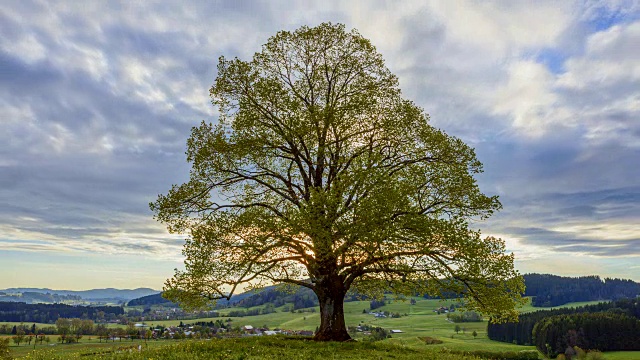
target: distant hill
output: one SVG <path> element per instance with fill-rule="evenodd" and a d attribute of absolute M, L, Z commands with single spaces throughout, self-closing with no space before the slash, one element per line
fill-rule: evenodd
<path fill-rule="evenodd" d="M 162 293 L 154 294 L 133 299 L 128 302 L 126 306 L 146 306 L 159 305 L 171 307 L 176 307 L 179 305 L 172 302 L 162 297 Z"/>
<path fill-rule="evenodd" d="M 22 302 L 0 302 L 0 322 L 24 322 L 53 323 L 59 318 L 86 318 L 94 320 L 113 320 L 119 315 L 124 314 L 124 309 L 119 306 L 74 306 L 63 304 L 26 304 Z"/>
<path fill-rule="evenodd" d="M 640 284 L 631 280 L 606 278 L 602 280 L 599 276 L 565 277 L 548 274 L 539 274 L 533 273 L 524 275 L 526 290 L 524 295 L 532 297 L 532 306 L 544 307 L 559 306 L 571 302 L 578 302 L 600 300 L 614 300 L 628 298 L 634 298 L 640 294 Z M 318 304 L 316 295 L 308 288 L 300 287 L 292 293 L 282 291 L 273 285 L 260 291 L 251 291 L 232 296 L 231 301 L 222 300 L 218 302 L 218 306 L 223 307 L 229 306 L 246 308 L 256 306 L 271 304 L 277 307 L 290 303 L 294 309 L 310 307 Z M 177 306 L 163 298 L 160 293 L 132 300 L 128 304 L 129 306 L 144 305 L 149 306 L 154 305 Z M 354 300 L 354 298 L 348 298 L 344 301 Z"/>
<path fill-rule="evenodd" d="M 532 306 L 545 307 L 559 306 L 572 302 L 577 302 L 603 300 L 613 300 L 629 298 L 634 298 L 640 295 L 640 284 L 631 280 L 625 279 L 616 279 L 606 278 L 603 280 L 598 276 L 564 277 L 548 274 L 533 274 L 524 274 L 526 290 L 524 295 L 533 297 L 532 302 Z"/>
<path fill-rule="evenodd" d="M 140 297 L 159 293 L 159 291 L 148 288 L 126 289 L 116 289 L 112 288 L 100 289 L 93 289 L 80 291 L 68 290 L 57 290 L 46 288 L 10 288 L 8 289 L 0 290 L 0 301 L 18 301 L 31 303 L 34 302 L 60 302 L 60 300 L 55 300 L 56 296 L 61 297 L 66 297 L 72 300 L 101 301 L 120 301 L 125 302 Z"/>
<path fill-rule="evenodd" d="M 155 294 L 149 295 L 133 299 L 128 302 L 126 306 L 143 306 L 160 305 L 170 307 L 174 307 L 178 306 L 178 305 L 162 297 L 162 293 L 157 293 Z M 218 301 L 217 305 L 221 307 L 232 306 L 237 304 L 245 299 L 255 295 L 261 292 L 252 291 L 248 291 L 237 295 L 233 295 L 230 301 L 228 301 L 225 299 Z M 264 289 L 263 291 L 267 291 L 276 287 L 272 286 Z"/>
<path fill-rule="evenodd" d="M 627 298 L 634 298 L 640 294 L 640 284 L 631 280 L 606 278 L 602 280 L 599 276 L 565 277 L 548 274 L 533 274 L 524 274 L 526 289 L 525 296 L 531 296 L 533 305 L 542 307 L 562 305 L 571 302 L 575 302 L 599 300 L 613 300 Z M 62 290 L 56 290 L 45 288 L 11 288 L 0 291 L 0 302 L 53 303 L 77 300 L 83 300 L 93 302 L 107 302 L 126 303 L 130 306 L 161 305 L 174 307 L 177 305 L 161 297 L 161 292 L 149 288 L 127 289 L 94 289 L 82 291 Z M 219 307 L 233 306 L 238 307 L 249 307 L 262 305 L 270 303 L 277 307 L 286 304 L 291 304 L 295 308 L 307 307 L 317 305 L 317 299 L 310 289 L 300 287 L 292 293 L 282 291 L 273 285 L 260 291 L 250 291 L 232 296 L 230 301 L 222 300 L 217 303 Z M 353 300 L 349 298 L 344 301 Z"/>

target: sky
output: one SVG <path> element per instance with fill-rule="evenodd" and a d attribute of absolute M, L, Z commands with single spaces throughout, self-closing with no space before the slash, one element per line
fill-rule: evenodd
<path fill-rule="evenodd" d="M 147 204 L 176 184 L 187 181 L 189 168 L 184 152 L 191 127 L 218 119 L 207 93 L 216 76 L 217 59 L 222 55 L 247 60 L 276 32 L 329 21 L 355 28 L 375 45 L 391 71 L 398 76 L 403 95 L 429 112 L 433 125 L 473 146 L 486 171 L 477 178 L 484 193 L 499 196 L 504 209 L 485 222 L 474 222 L 471 226 L 504 239 L 520 273 L 537 272 L 569 276 L 596 275 L 640 280 L 640 22 L 640 1 L 156 1 L 49 1 L 7 0 L 0 2 L 0 287 L 45 287 L 57 289 L 122 288 L 150 287 L 158 290 L 182 262 L 183 235 L 171 235 L 155 220 Z"/>

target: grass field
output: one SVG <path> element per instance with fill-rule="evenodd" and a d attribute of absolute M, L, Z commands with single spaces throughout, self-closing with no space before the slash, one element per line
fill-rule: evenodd
<path fill-rule="evenodd" d="M 454 331 L 456 324 L 448 321 L 446 314 L 438 314 L 433 311 L 442 306 L 447 307 L 456 301 L 449 300 L 431 300 L 416 298 L 416 305 L 411 305 L 409 301 L 395 301 L 375 310 L 401 313 L 401 318 L 378 318 L 368 314 L 369 301 L 345 302 L 345 320 L 348 326 L 363 324 L 382 327 L 388 330 L 399 330 L 403 333 L 394 334 L 382 343 L 401 348 L 420 350 L 428 348 L 431 352 L 437 352 L 444 348 L 467 351 L 479 350 L 506 351 L 536 350 L 531 346 L 522 346 L 488 340 L 486 333 L 487 322 L 465 323 L 457 323 L 462 329 L 458 334 Z M 320 321 L 318 312 L 283 312 L 281 308 L 276 313 L 247 317 L 239 317 L 231 318 L 233 326 L 251 325 L 255 327 L 266 326 L 271 329 L 315 330 Z M 79 344 L 62 345 L 58 344 L 54 346 L 38 345 L 38 348 L 45 348 L 48 354 L 66 354 L 87 353 L 108 350 L 114 347 L 143 344 L 145 348 L 156 348 L 176 343 L 176 340 L 150 341 L 145 345 L 141 341 L 114 343 L 99 343 L 96 337 L 84 336 Z M 625 360 L 640 359 L 640 352 L 617 352 L 606 354 L 606 359 L 617 360 Z M 12 344 L 10 348 L 15 356 L 26 356 L 33 348 L 33 344 L 29 346 L 22 345 L 18 347 Z M 444 341 L 441 345 L 426 345 L 418 338 L 427 336 Z M 220 311 L 222 317 L 192 320 L 183 320 L 184 323 L 222 319 L 227 320 L 228 309 Z M 165 326 L 178 325 L 180 320 L 147 322 L 151 326 L 161 325 Z M 541 309 L 527 305 L 520 310 L 524 312 Z M 590 303 L 572 303 L 564 306 L 580 306 Z M 361 333 L 356 333 L 355 340 L 364 338 Z M 55 343 L 57 336 L 51 336 L 52 343 Z M 477 337 L 471 335 L 475 330 Z M 48 323 L 41 326 L 50 326 Z"/>
<path fill-rule="evenodd" d="M 142 351 L 138 352 L 135 342 L 131 348 L 122 347 L 106 348 L 88 348 L 84 350 L 73 352 L 61 352 L 54 349 L 42 349 L 25 355 L 24 359 L 37 360 L 87 359 L 154 359 L 179 360 L 188 359 L 192 360 L 209 359 L 283 359 L 291 360 L 304 359 L 396 359 L 400 360 L 409 359 L 458 360 L 477 360 L 477 357 L 443 353 L 433 348 L 412 348 L 391 343 L 383 342 L 374 343 L 366 342 L 331 343 L 317 343 L 302 339 L 295 339 L 280 337 L 252 337 L 248 338 L 235 338 L 205 341 L 185 341 L 148 348 L 142 347 Z"/>
<path fill-rule="evenodd" d="M 530 302 L 525 305 L 520 307 L 519 310 L 521 313 L 525 313 L 530 312 L 541 310 L 547 310 L 564 308 L 571 307 L 575 308 L 578 307 L 597 304 L 603 302 L 607 301 L 588 301 L 586 302 L 576 302 L 554 307 L 536 307 L 532 306 Z"/>

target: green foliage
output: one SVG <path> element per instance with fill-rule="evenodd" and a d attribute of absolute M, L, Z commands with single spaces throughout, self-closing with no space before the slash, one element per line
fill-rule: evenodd
<path fill-rule="evenodd" d="M 367 341 L 371 341 L 371 342 L 384 340 L 390 337 L 388 331 L 380 327 L 374 327 L 369 330 L 371 334 L 364 339 Z"/>
<path fill-rule="evenodd" d="M 442 352 L 449 354 L 457 354 L 461 356 L 476 356 L 482 359 L 501 360 L 538 360 L 538 351 L 509 351 L 505 352 L 495 351 L 482 350 L 468 351 L 460 351 L 447 349 L 443 349 Z"/>
<path fill-rule="evenodd" d="M 575 353 L 575 357 L 579 360 L 585 360 L 587 355 L 587 352 L 581 348 L 577 346 L 573 346 L 574 351 Z"/>
<path fill-rule="evenodd" d="M 606 358 L 603 353 L 599 351 L 594 350 L 589 352 L 588 351 L 585 359 L 588 360 L 603 360 Z"/>
<path fill-rule="evenodd" d="M 419 337 L 419 339 L 423 341 L 425 344 L 429 345 L 438 344 L 442 344 L 443 342 L 444 341 L 431 337 L 426 336 L 424 337 Z"/>
<path fill-rule="evenodd" d="M 384 300 L 379 300 L 375 299 L 371 301 L 370 302 L 370 310 L 374 310 L 383 306 L 386 304 Z"/>
<path fill-rule="evenodd" d="M 217 79 L 209 92 L 220 113 L 218 123 L 195 126 L 187 143 L 187 159 L 192 165 L 189 182 L 174 187 L 150 205 L 157 219 L 165 223 L 171 232 L 190 234 L 184 247 L 185 269 L 166 282 L 164 296 L 188 307 L 202 307 L 217 299 L 226 298 L 240 285 L 258 287 L 281 282 L 310 287 L 318 296 L 322 315 L 321 334 L 327 325 L 344 323 L 338 306 L 349 289 L 378 299 L 387 288 L 399 294 L 427 293 L 435 296 L 445 291 L 466 294 L 468 308 L 491 314 L 495 321 L 515 318 L 524 282 L 513 266 L 514 255 L 506 255 L 504 241 L 482 235 L 467 225 L 471 219 L 486 218 L 502 207 L 497 198 L 482 194 L 473 176 L 483 170 L 472 148 L 430 125 L 428 115 L 410 101 L 402 98 L 397 77 L 389 71 L 373 45 L 356 31 L 346 32 L 344 26 L 325 23 L 313 28 L 304 26 L 294 32 L 278 31 L 250 61 L 219 59 Z"/>
<path fill-rule="evenodd" d="M 518 322 L 510 322 L 499 324 L 489 323 L 487 330 L 489 339 L 507 342 L 514 342 L 521 345 L 525 344 L 528 345 L 533 344 L 533 337 L 532 335 L 534 327 L 539 321 L 545 318 L 556 315 L 571 314 L 589 312 L 589 313 L 606 312 L 614 314 L 622 314 L 635 317 L 640 319 L 640 299 L 624 299 L 613 302 L 604 302 L 583 306 L 570 307 L 548 310 L 541 310 L 524 314 L 520 314 Z"/>
<path fill-rule="evenodd" d="M 538 307 L 549 307 L 563 305 L 570 302 L 577 302 L 607 299 L 635 298 L 640 292 L 640 284 L 631 280 L 606 278 L 603 280 L 597 276 L 565 277 L 547 274 L 524 274 L 524 278 L 526 286 L 525 296 L 532 296 L 532 305 Z"/>
<path fill-rule="evenodd" d="M 0 338 L 0 360 L 7 360 L 12 359 L 11 353 L 9 349 L 9 338 Z"/>
<path fill-rule="evenodd" d="M 26 337 L 25 333 L 22 329 L 18 329 L 15 335 L 11 337 L 12 341 L 18 346 L 20 345 L 20 343 L 24 342 Z"/>
<path fill-rule="evenodd" d="M 536 323 L 533 330 L 533 336 L 536 347 L 548 356 L 552 357 L 564 352 L 567 347 L 579 346 L 580 348 L 595 349 L 602 351 L 627 350 L 627 351 L 640 350 L 640 320 L 625 315 L 612 313 L 577 313 L 579 314 L 558 315 L 547 317 Z"/>
<path fill-rule="evenodd" d="M 474 311 L 465 311 L 467 312 L 457 313 L 448 313 L 446 317 L 455 323 L 466 322 L 482 322 L 483 320 L 482 316 L 476 312 Z"/>

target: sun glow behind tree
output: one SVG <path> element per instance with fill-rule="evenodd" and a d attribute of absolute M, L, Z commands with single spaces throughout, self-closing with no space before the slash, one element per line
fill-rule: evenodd
<path fill-rule="evenodd" d="M 169 231 L 189 234 L 184 250 L 185 268 L 165 283 L 166 296 L 188 307 L 204 306 L 210 301 L 231 296 L 240 285 L 258 287 L 276 283 L 293 284 L 311 288 L 320 300 L 321 323 L 316 340 L 348 340 L 343 311 L 343 298 L 349 290 L 376 297 L 387 289 L 399 294 L 453 292 L 466 294 L 468 307 L 490 314 L 495 320 L 515 318 L 514 304 L 522 302 L 523 280 L 513 268 L 513 255 L 506 255 L 504 241 L 490 237 L 485 238 L 467 226 L 470 219 L 484 219 L 501 208 L 499 200 L 481 193 L 473 176 L 483 170 L 471 147 L 429 125 L 426 113 L 410 101 L 402 98 L 396 76 L 389 71 L 371 43 L 354 31 L 346 32 L 343 25 L 322 24 L 314 28 L 302 27 L 294 32 L 280 31 L 249 61 L 220 59 L 216 81 L 210 93 L 221 114 L 217 125 L 204 123 L 194 128 L 187 144 L 187 159 L 192 165 L 190 181 L 174 187 L 150 206 L 158 219 L 167 224 Z"/>

